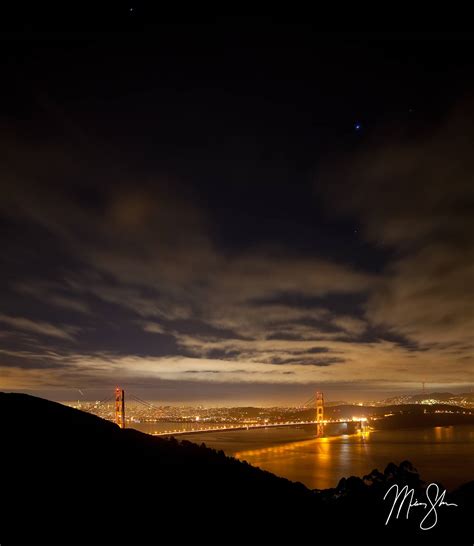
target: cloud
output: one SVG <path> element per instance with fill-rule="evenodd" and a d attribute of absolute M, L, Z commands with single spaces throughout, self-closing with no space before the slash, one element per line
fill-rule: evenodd
<path fill-rule="evenodd" d="M 176 342 L 177 354 L 169 357 L 178 360 L 166 360 L 167 378 L 179 379 L 181 373 L 203 382 L 207 375 L 227 381 L 271 381 L 276 368 L 271 363 L 280 359 L 278 381 L 286 382 L 302 371 L 301 379 L 308 378 L 308 364 L 329 367 L 344 361 L 340 354 L 322 355 L 314 354 L 314 341 L 326 340 L 363 330 L 361 318 L 339 317 L 320 304 L 305 307 L 277 302 L 286 295 L 314 298 L 367 292 L 377 280 L 375 276 L 318 255 L 300 255 L 277 243 L 229 252 L 215 244 L 214 226 L 194 195 L 179 181 L 164 175 L 132 184 L 119 173 L 108 173 L 107 180 L 99 183 L 97 176 L 81 159 L 76 162 L 77 178 L 70 184 L 66 184 L 70 169 L 67 158 L 63 162 L 61 150 L 43 149 L 42 154 L 24 152 L 32 158 L 32 162 L 17 161 L 18 152 L 12 154 L 15 170 L 7 182 L 2 214 L 43 229 L 54 242 L 54 250 L 72 258 L 70 266 L 51 271 L 49 262 L 45 279 L 16 278 L 11 287 L 19 294 L 62 309 L 86 314 L 81 323 L 84 343 L 90 330 L 99 338 L 106 325 L 112 324 L 121 337 L 120 352 L 110 343 L 110 360 L 95 359 L 92 348 L 90 358 L 66 356 L 68 374 L 73 369 L 85 380 L 100 370 L 90 368 L 88 362 L 100 362 L 109 368 L 110 376 L 117 371 L 113 362 L 134 359 L 124 348 L 127 337 L 133 336 L 131 325 L 139 325 L 146 334 L 172 337 Z M 41 332 L 71 340 L 75 332 L 42 321 Z M 50 160 L 53 166 L 41 187 L 34 184 L 36 170 L 43 171 L 48 163 L 44 158 L 56 156 L 59 160 Z M 21 324 L 39 333 L 38 322 L 29 321 Z M 184 360 L 195 363 L 192 369 L 182 368 Z M 54 251 L 44 261 L 55 263 Z M 159 375 L 166 371 L 155 362 Z M 63 371 L 63 382 L 69 376 Z M 200 359 L 205 366 L 196 365 Z"/>
<path fill-rule="evenodd" d="M 143 323 L 143 330 L 146 332 L 160 334 L 165 334 L 166 332 L 162 325 L 159 324 L 154 322 L 147 322 Z"/>
<path fill-rule="evenodd" d="M 375 139 L 345 161 L 322 170 L 318 180 L 330 212 L 351 216 L 360 228 L 367 254 L 382 248 L 386 263 L 374 274 L 354 265 L 354 260 L 330 259 L 316 243 L 310 251 L 301 252 L 278 242 L 235 248 L 217 243 L 219 228 L 200 199 L 183 181 L 163 173 L 148 178 L 105 166 L 96 156 L 87 162 L 59 146 L 11 151 L 2 186 L 1 215 L 27 233 L 24 252 L 31 261 L 41 243 L 41 261 L 35 261 L 34 279 L 12 270 L 10 286 L 15 292 L 0 321 L 12 329 L 63 341 L 75 340 L 77 332 L 91 332 L 102 340 L 107 325 L 121 341 L 111 339 L 106 352 L 85 344 L 74 352 L 63 352 L 58 346 L 30 348 L 35 339 L 6 339 L 0 367 L 7 369 L 10 385 L 22 377 L 28 385 L 106 384 L 120 380 L 156 383 L 160 380 L 223 383 L 333 384 L 340 383 L 412 385 L 422 381 L 467 384 L 473 351 L 473 243 L 474 161 L 463 116 L 455 114 L 432 133 L 406 138 L 398 133 Z M 152 355 L 133 353 L 131 339 L 137 331 L 159 349 Z M 26 313 L 32 297 L 43 304 L 44 320 L 34 320 Z M 70 326 L 70 311 L 78 322 Z M 45 359 L 55 364 L 46 369 Z M 338 299 L 346 305 L 331 305 Z M 174 342 L 165 345 L 164 336 Z"/>
<path fill-rule="evenodd" d="M 470 352 L 474 349 L 474 293 L 473 289 L 474 269 L 474 261 L 468 253 L 434 242 L 393 262 L 390 267 L 385 281 L 372 296 L 368 305 L 368 316 L 371 322 L 384 325 L 418 342 L 421 346 L 437 344 L 462 346 Z"/>
<path fill-rule="evenodd" d="M 29 385 L 38 387 L 48 385 L 62 386 L 77 385 L 109 388 L 117 382 L 132 388 L 138 385 L 158 385 L 163 381 L 184 381 L 214 383 L 256 384 L 317 385 L 322 388 L 331 388 L 331 385 L 352 383 L 384 389 L 414 388 L 426 380 L 431 384 L 453 385 L 466 388 L 470 383 L 464 365 L 446 367 L 447 350 L 430 350 L 416 354 L 416 367 L 413 361 L 414 354 L 396 343 L 382 342 L 348 345 L 341 342 L 331 342 L 329 348 L 331 352 L 343 354 L 343 358 L 328 365 L 321 361 L 318 365 L 317 358 L 311 363 L 304 358 L 297 361 L 284 362 L 288 347 L 280 343 L 282 362 L 261 362 L 240 358 L 237 362 L 213 358 L 176 356 L 170 357 L 147 357 L 109 353 L 82 354 L 51 352 L 51 361 L 57 363 L 57 367 L 41 369 L 30 368 L 26 371 L 12 366 L 7 368 L 10 379 L 14 376 L 28 378 Z M 468 365 L 472 365 L 472 358 Z"/>
<path fill-rule="evenodd" d="M 474 343 L 474 283 L 474 157 L 472 153 L 473 128 L 470 120 L 474 111 L 474 104 L 467 101 L 455 109 L 431 131 L 416 135 L 397 131 L 377 135 L 367 143 L 365 148 L 343 162 L 344 168 L 329 167 L 319 178 L 319 187 L 325 194 L 329 204 L 342 214 L 351 215 L 360 226 L 366 240 L 385 248 L 389 253 L 389 259 L 378 281 L 370 292 L 365 317 L 370 324 L 383 327 L 394 333 L 405 336 L 420 347 L 433 346 L 457 346 L 465 358 L 471 356 Z M 455 366 L 454 360 L 448 359 L 445 366 Z"/>
<path fill-rule="evenodd" d="M 335 166 L 330 166 L 319 174 L 318 181 L 331 206 L 340 211 L 355 216 L 363 226 L 365 236 L 378 244 L 406 250 L 434 240 L 448 241 L 456 245 L 465 245 L 471 242 L 474 225 L 472 210 L 474 203 L 474 190 L 472 182 L 474 161 L 471 151 L 473 130 L 469 120 L 474 110 L 474 103 L 467 102 L 460 105 L 429 132 L 415 135 L 398 130 L 385 129 L 368 141 L 365 147 Z"/>
<path fill-rule="evenodd" d="M 13 288 L 20 293 L 32 296 L 37 299 L 51 305 L 75 311 L 81 313 L 89 313 L 90 310 L 86 303 L 78 299 L 74 299 L 67 295 L 54 292 L 58 287 L 53 283 L 39 282 L 32 279 L 13 283 Z"/>
<path fill-rule="evenodd" d="M 41 321 L 35 321 L 22 317 L 9 316 L 4 314 L 0 314 L 0 321 L 15 330 L 19 330 L 56 338 L 73 341 L 74 340 L 74 336 L 78 331 L 78 327 L 66 326 L 56 326 L 50 323 Z"/>

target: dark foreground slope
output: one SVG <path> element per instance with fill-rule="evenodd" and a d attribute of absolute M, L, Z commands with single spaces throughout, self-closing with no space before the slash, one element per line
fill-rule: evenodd
<path fill-rule="evenodd" d="M 423 532 L 418 530 L 419 517 L 384 527 L 388 507 L 381 501 L 387 488 L 396 481 L 409 484 L 422 492 L 422 483 L 409 465 L 388 467 L 386 474 L 373 474 L 364 481 L 354 478 L 343 480 L 336 490 L 316 492 L 227 457 L 222 453 L 187 442 L 155 438 L 133 430 L 121 430 L 113 424 L 88 414 L 54 403 L 25 395 L 0 393 L 1 431 L 1 501 L 0 540 L 1 544 L 16 543 L 222 543 L 368 543 L 410 542 L 441 543 L 472 543 L 473 484 L 467 486 L 455 495 L 460 508 L 440 514 L 439 523 L 433 531 Z"/>

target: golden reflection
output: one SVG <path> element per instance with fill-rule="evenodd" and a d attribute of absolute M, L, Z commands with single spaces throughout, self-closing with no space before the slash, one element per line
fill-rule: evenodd
<path fill-rule="evenodd" d="M 348 444 L 360 444 L 365 449 L 365 439 L 368 435 L 364 432 L 363 434 L 348 434 L 341 436 L 328 436 L 286 443 L 255 449 L 243 450 L 232 453 L 235 458 L 245 460 L 253 465 L 282 476 L 292 475 L 294 479 L 306 482 L 309 486 L 326 487 L 333 487 L 337 484 L 333 483 L 334 468 L 340 469 L 336 473 L 341 476 L 347 473 L 346 469 L 353 451 Z M 311 482 L 308 483 L 307 476 L 312 476 Z"/>
<path fill-rule="evenodd" d="M 309 440 L 305 440 L 287 443 L 256 449 L 240 451 L 233 453 L 234 458 L 243 459 L 247 458 L 252 459 L 268 455 L 283 454 L 281 455 L 287 454 L 293 451 L 307 450 L 309 448 L 314 448 L 316 456 L 317 455 L 325 457 L 329 454 L 330 448 L 330 444 L 341 442 L 341 436 L 324 436 L 326 437 L 314 438 Z M 357 435 L 353 434 L 351 435 L 344 435 L 342 438 L 347 439 Z M 364 438 L 368 435 L 368 431 L 363 433 Z"/>
<path fill-rule="evenodd" d="M 362 430 L 359 429 L 357 432 L 357 436 L 361 437 L 363 440 L 371 438 L 370 437 L 371 430 L 367 428 L 366 428 Z"/>
<path fill-rule="evenodd" d="M 436 441 L 444 441 L 449 440 L 453 438 L 453 430 L 454 430 L 452 426 L 438 426 L 434 427 L 434 432 Z"/>

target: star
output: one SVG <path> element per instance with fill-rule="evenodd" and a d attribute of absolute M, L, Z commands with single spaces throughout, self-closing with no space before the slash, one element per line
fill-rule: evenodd
<path fill-rule="evenodd" d="M 356 131 L 360 131 L 362 128 L 362 127 L 361 123 L 358 122 L 354 124 L 354 128 Z"/>

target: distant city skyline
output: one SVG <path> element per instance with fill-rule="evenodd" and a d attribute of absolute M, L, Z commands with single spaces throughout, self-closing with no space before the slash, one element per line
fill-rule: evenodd
<path fill-rule="evenodd" d="M 179 398 L 180 394 L 178 390 L 180 384 L 176 384 L 175 398 L 168 394 L 160 397 L 150 389 L 136 388 L 131 388 L 130 392 L 143 398 L 143 399 L 158 405 L 183 406 L 195 407 L 199 406 L 208 407 L 243 407 L 247 406 L 260 407 L 294 407 L 301 406 L 316 390 L 306 389 L 299 391 L 286 387 L 287 392 L 279 390 L 272 395 L 268 393 L 260 398 L 257 394 L 246 394 L 242 395 L 239 390 L 237 395 L 222 397 L 222 393 L 216 393 L 215 398 L 205 399 L 195 395 L 188 398 Z M 36 389 L 31 391 L 20 389 L 12 392 L 25 392 L 36 396 L 40 396 L 64 403 L 86 403 L 99 401 L 112 396 L 113 389 L 101 389 L 86 390 L 83 394 L 71 389 L 47 390 L 43 391 Z M 331 404 L 335 402 L 360 403 L 379 402 L 387 399 L 405 396 L 423 395 L 422 388 L 411 391 L 407 390 L 401 391 L 387 391 L 375 397 L 372 391 L 359 391 L 351 394 L 346 390 L 339 391 L 325 390 L 325 396 L 326 403 Z M 450 393 L 454 395 L 474 393 L 474 389 L 458 387 L 449 390 L 430 388 L 425 391 L 426 396 L 432 393 Z"/>

